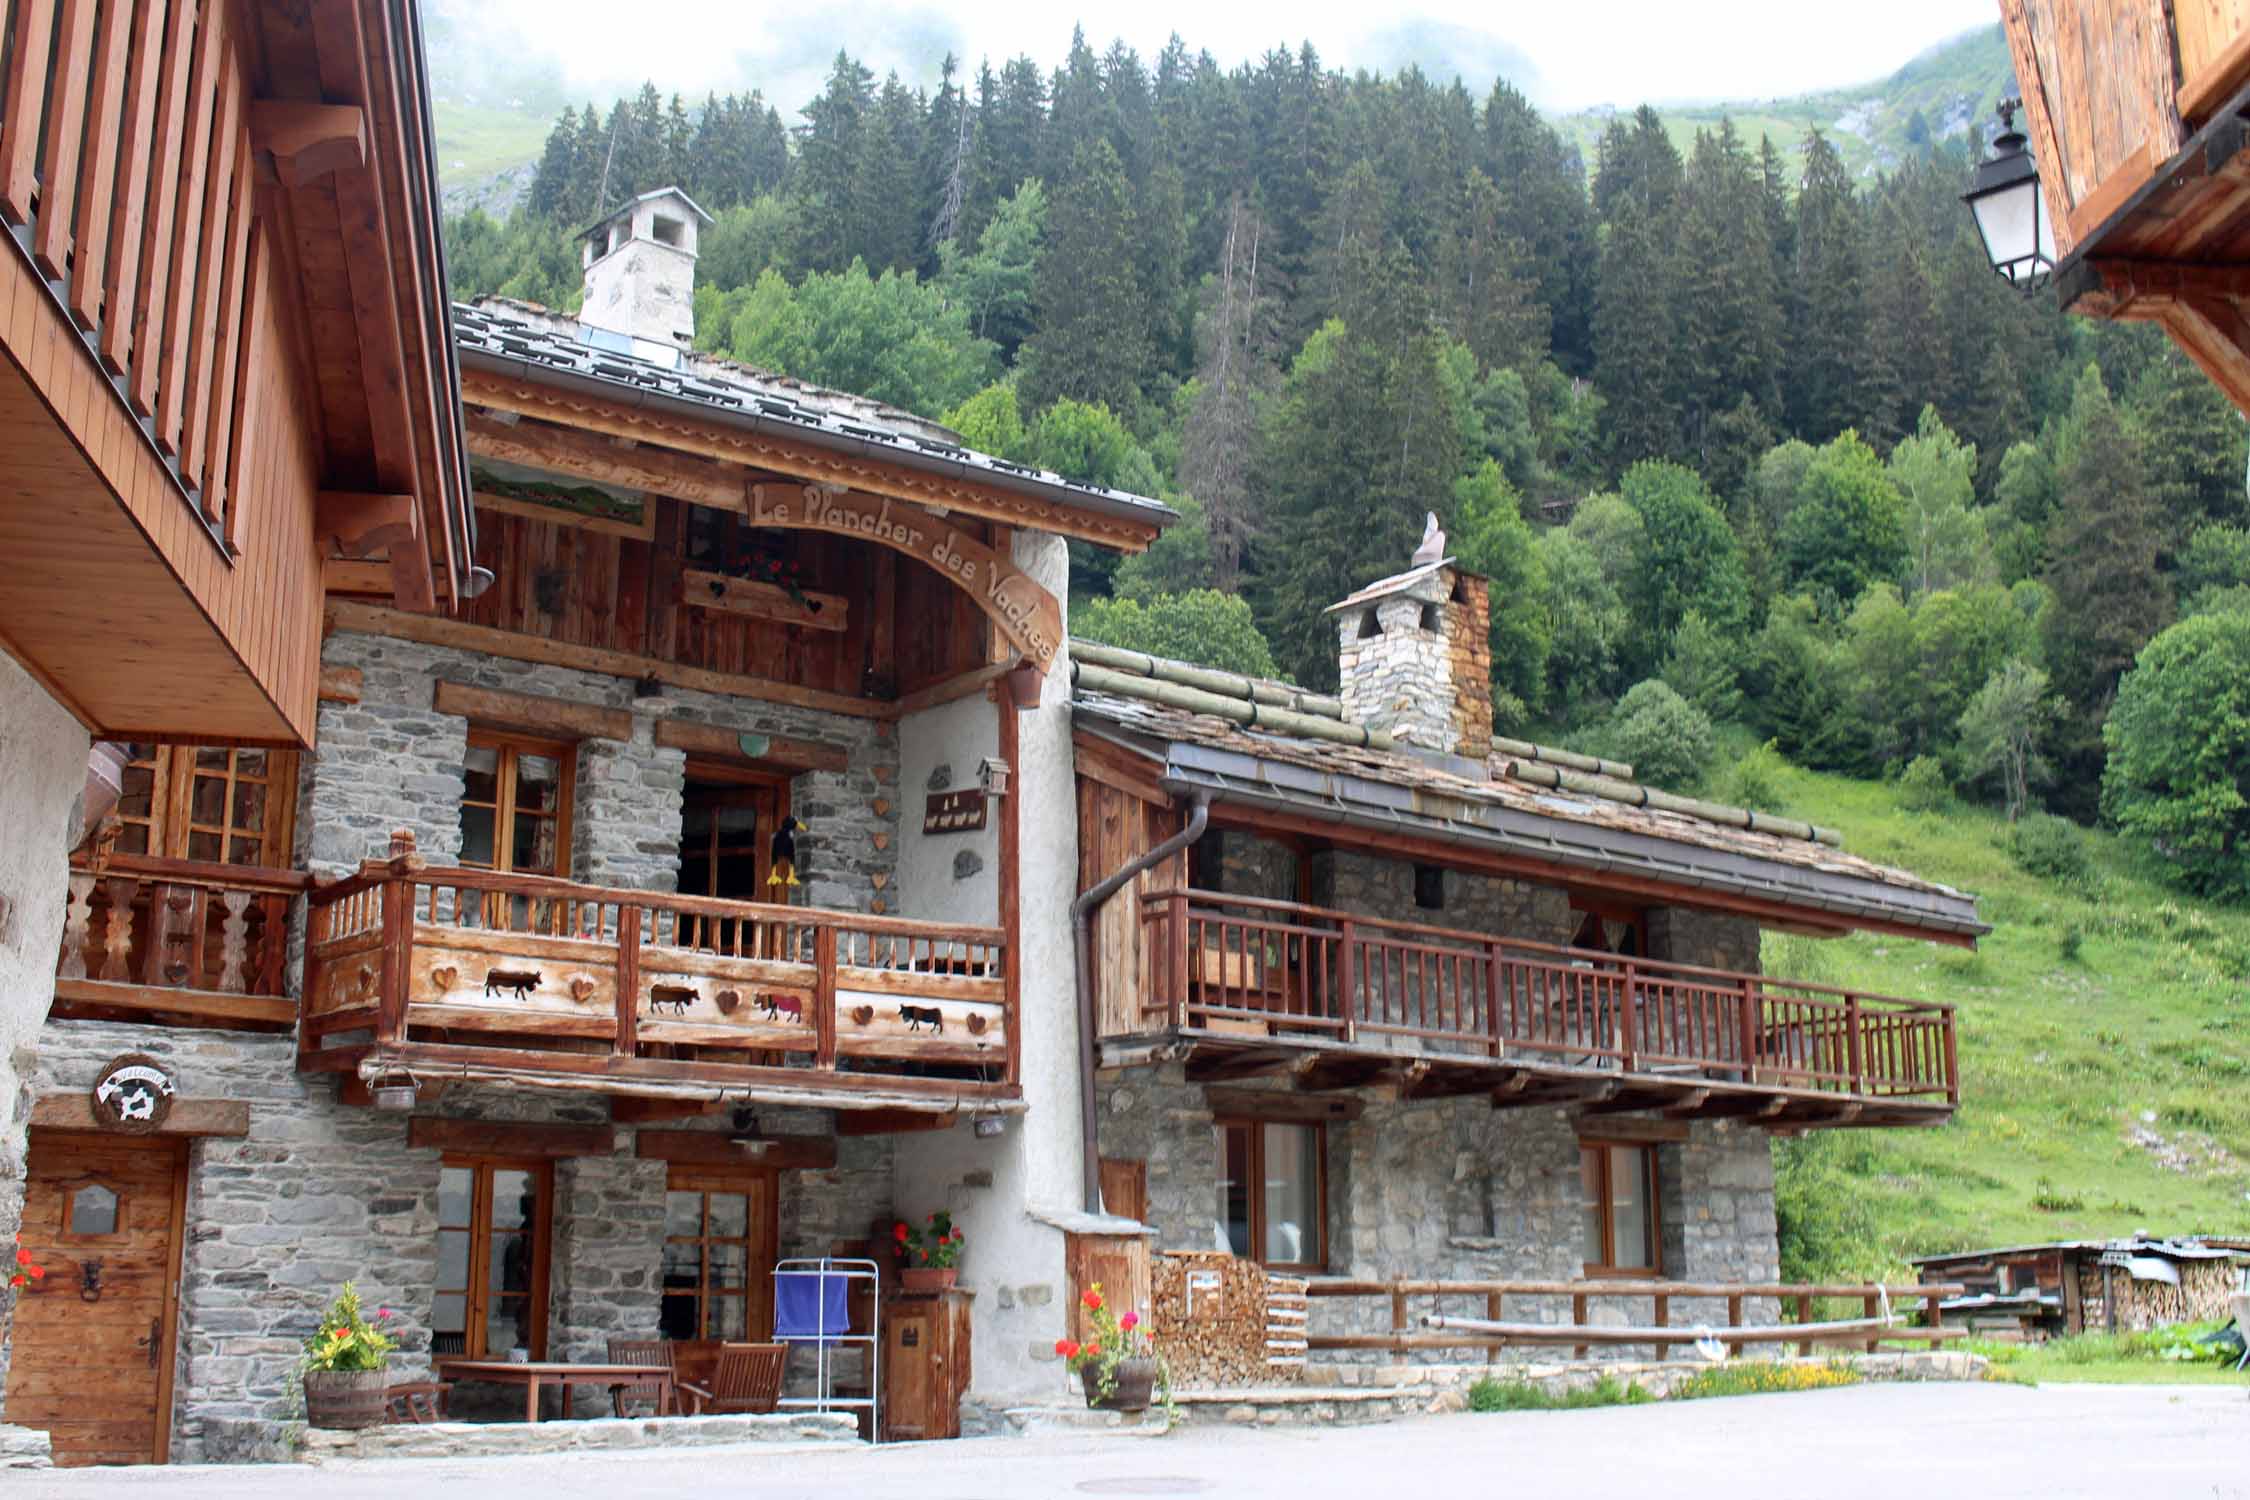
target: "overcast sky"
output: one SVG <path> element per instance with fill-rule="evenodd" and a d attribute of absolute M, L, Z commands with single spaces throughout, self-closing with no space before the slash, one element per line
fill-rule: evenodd
<path fill-rule="evenodd" d="M 1937 42 L 1998 19 L 1996 0 L 1896 0 L 1849 6 L 1818 0 L 1613 0 L 1598 7 L 1568 0 L 1424 0 L 1410 7 L 1297 0 L 1081 0 L 1075 7 L 1036 0 L 930 4 L 907 0 L 843 0 L 805 5 L 742 0 L 429 0 L 469 47 L 446 52 L 518 63 L 551 58 L 569 94 L 606 97 L 647 77 L 684 91 L 762 85 L 786 114 L 809 97 L 828 58 L 842 45 L 876 70 L 926 83 L 949 48 L 968 63 L 1026 52 L 1049 67 L 1065 55 L 1074 18 L 1098 50 L 1119 36 L 1151 60 L 1172 31 L 1229 66 L 1276 44 L 1310 38 L 1330 67 L 1394 68 L 1409 60 L 1480 87 L 1496 73 L 1507 75 L 1549 111 L 1597 105 L 1771 97 L 1878 79 Z"/>

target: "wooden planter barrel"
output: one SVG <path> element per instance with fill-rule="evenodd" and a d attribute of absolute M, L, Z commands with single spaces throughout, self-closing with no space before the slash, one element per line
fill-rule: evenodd
<path fill-rule="evenodd" d="M 1082 1384 L 1089 1408 L 1127 1412 L 1145 1411 L 1151 1404 L 1158 1371 L 1157 1361 L 1152 1357 L 1130 1357 L 1119 1362 L 1114 1373 L 1114 1388 L 1108 1396 L 1101 1396 L 1099 1361 L 1090 1361 L 1079 1368 Z"/>
<path fill-rule="evenodd" d="M 387 1369 L 364 1371 L 307 1371 L 303 1377 L 308 1425 L 318 1428 L 350 1430 L 381 1426 L 386 1415 Z"/>
<path fill-rule="evenodd" d="M 958 1267 L 905 1267 L 899 1273 L 902 1290 L 915 1293 L 943 1291 L 955 1286 L 958 1274 Z"/>

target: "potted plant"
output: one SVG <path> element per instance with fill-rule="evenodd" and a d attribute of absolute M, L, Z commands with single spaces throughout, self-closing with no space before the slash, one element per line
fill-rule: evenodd
<path fill-rule="evenodd" d="M 372 1321 L 364 1315 L 355 1285 L 347 1281 L 327 1310 L 316 1333 L 306 1343 L 302 1374 L 309 1425 L 322 1428 L 355 1429 L 381 1425 L 385 1418 L 388 1358 L 398 1340 L 381 1327 L 393 1316 L 388 1308 L 380 1308 Z"/>
<path fill-rule="evenodd" d="M 904 1290 L 912 1292 L 939 1291 L 955 1285 L 963 1235 L 953 1224 L 949 1212 L 940 1211 L 929 1215 L 925 1227 L 915 1228 L 902 1219 L 894 1225 L 894 1237 L 901 1262 L 900 1280 Z"/>
<path fill-rule="evenodd" d="M 1056 1343 L 1056 1353 L 1079 1375 L 1089 1408 L 1134 1412 L 1147 1410 L 1165 1370 L 1139 1314 L 1129 1308 L 1121 1316 L 1108 1305 L 1098 1282 L 1083 1293 L 1082 1302 L 1088 1312 L 1092 1336 L 1083 1344 L 1066 1338 Z"/>

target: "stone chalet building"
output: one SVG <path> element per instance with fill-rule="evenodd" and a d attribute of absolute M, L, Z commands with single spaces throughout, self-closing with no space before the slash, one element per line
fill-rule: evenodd
<path fill-rule="evenodd" d="M 501 300 L 451 308 L 447 349 L 473 503 L 458 569 L 422 610 L 401 592 L 419 532 L 392 506 L 331 507 L 316 530 L 319 641 L 303 724 L 209 737 L 97 719 L 119 789 L 113 813 L 22 871 L 44 955 L 7 972 L 45 1019 L 12 1054 L 23 1241 L 50 1274 L 18 1298 L 0 1369 L 0 1422 L 45 1432 L 59 1462 L 214 1461 L 282 1453 L 301 1343 L 340 1281 L 396 1312 L 401 1381 L 464 1359 L 605 1360 L 612 1339 L 669 1339 L 682 1365 L 772 1333 L 777 1260 L 888 1253 L 890 1223 L 948 1209 L 967 1234 L 960 1288 L 918 1300 L 884 1289 L 885 1436 L 948 1436 L 1066 1387 L 1053 1348 L 1077 1291 L 1120 1245 L 1222 1251 L 1291 1276 L 1644 1274 L 1757 1281 L 1777 1272 L 1768 1141 L 1773 1130 L 1936 1124 L 1958 1101 L 1949 1008 L 1830 993 L 1760 972 L 1760 929 L 1974 940 L 1984 929 L 1969 897 L 1843 854 L 1820 828 L 1650 792 L 1615 767 L 1492 735 L 1485 584 L 1437 555 L 1338 604 L 1340 699 L 1069 641 L 1067 541 L 1139 551 L 1174 517 L 1165 507 L 982 456 L 912 415 L 691 352 L 698 206 L 664 189 L 584 231 L 585 311 L 576 319 Z M 459 1380 L 456 1413 L 521 1414 L 521 1397 Z M 78 779 L 46 777 L 59 815 Z"/>

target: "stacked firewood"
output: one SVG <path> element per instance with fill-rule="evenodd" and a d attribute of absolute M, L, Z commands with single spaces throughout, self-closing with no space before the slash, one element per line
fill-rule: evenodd
<path fill-rule="evenodd" d="M 1305 1298 L 1303 1280 L 1271 1277 L 1253 1263 L 1220 1251 L 1167 1251 L 1157 1256 L 1152 1266 L 1153 1341 L 1167 1363 L 1174 1384 L 1183 1388 L 1244 1387 L 1296 1381 L 1301 1378 L 1304 1358 Z"/>

